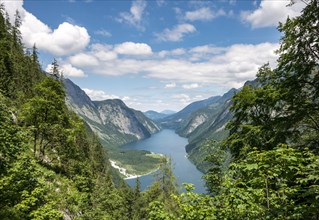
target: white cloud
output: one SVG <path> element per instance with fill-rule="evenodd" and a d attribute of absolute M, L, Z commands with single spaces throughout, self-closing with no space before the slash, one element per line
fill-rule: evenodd
<path fill-rule="evenodd" d="M 144 28 L 142 24 L 143 20 L 142 20 L 145 8 L 146 8 L 146 1 L 144 0 L 135 0 L 134 2 L 133 0 L 130 10 L 130 12 L 124 12 L 120 13 L 119 17 L 117 20 L 122 23 L 126 23 L 137 28 L 138 29 L 144 31 L 145 28 Z"/>
<path fill-rule="evenodd" d="M 182 88 L 187 89 L 194 89 L 202 87 L 197 83 L 193 83 L 191 84 L 186 84 L 182 85 Z"/>
<path fill-rule="evenodd" d="M 180 24 L 176 26 L 172 29 L 167 29 L 167 28 L 161 33 L 155 33 L 155 35 L 159 41 L 172 41 L 176 42 L 177 41 L 181 41 L 185 35 L 186 34 L 192 33 L 196 32 L 196 29 L 193 25 L 186 23 L 182 24 Z"/>
<path fill-rule="evenodd" d="M 69 61 L 74 65 L 80 67 L 96 66 L 100 63 L 99 62 L 95 56 L 83 53 L 80 53 L 73 56 L 69 57 Z"/>
<path fill-rule="evenodd" d="M 63 74 L 64 77 L 87 77 L 83 70 L 76 68 L 70 64 L 68 63 L 63 63 L 63 64 L 59 66 L 59 70 L 61 74 Z M 48 64 L 45 70 L 45 71 L 49 73 L 51 73 L 52 69 L 52 64 Z"/>
<path fill-rule="evenodd" d="M 175 88 L 176 87 L 176 83 L 173 82 L 173 83 L 166 84 L 164 88 L 167 89 Z"/>
<path fill-rule="evenodd" d="M 112 51 L 99 51 L 95 53 L 96 58 L 97 58 L 102 61 L 109 61 L 117 59 L 117 53 L 116 53 Z"/>
<path fill-rule="evenodd" d="M 284 22 L 287 17 L 287 16 L 292 17 L 299 15 L 302 9 L 306 5 L 301 1 L 296 1 L 296 2 L 293 6 L 289 7 L 286 6 L 291 2 L 289 1 L 274 1 L 262 0 L 259 7 L 254 11 L 244 11 L 241 13 L 241 17 L 244 21 L 249 23 L 254 28 L 259 28 L 266 27 L 277 26 L 279 22 Z"/>
<path fill-rule="evenodd" d="M 177 102 L 181 103 L 182 106 L 184 106 L 188 104 L 192 101 L 192 99 L 189 95 L 185 94 L 181 93 L 183 94 L 175 94 L 170 97 L 175 100 Z"/>
<path fill-rule="evenodd" d="M 98 100 L 96 101 L 100 100 L 113 99 L 117 99 L 121 98 L 119 96 L 107 94 L 105 91 L 100 90 L 96 90 L 85 88 L 81 89 L 92 99 L 90 100 Z"/>
<path fill-rule="evenodd" d="M 217 54 L 225 50 L 225 48 L 216 47 L 212 45 L 203 45 L 201 46 L 197 46 L 191 49 L 190 51 L 196 53 L 206 53 Z"/>
<path fill-rule="evenodd" d="M 92 45 L 91 46 L 91 54 L 97 58 L 98 60 L 103 61 L 109 61 L 117 59 L 117 53 L 113 51 L 113 47 L 112 45 L 94 44 Z"/>
<path fill-rule="evenodd" d="M 88 76 L 83 72 L 83 70 L 73 67 L 71 64 L 64 64 L 60 67 L 62 71 L 62 72 L 65 77 L 84 77 Z"/>
<path fill-rule="evenodd" d="M 148 56 L 128 56 L 124 55 L 118 56 L 115 50 L 116 46 L 96 44 L 92 46 L 90 51 L 72 56 L 68 59 L 73 66 L 81 69 L 85 72 L 111 76 L 116 76 L 138 74 L 147 78 L 154 78 L 169 82 L 180 83 L 184 84 L 184 89 L 199 87 L 203 82 L 212 84 L 219 87 L 228 88 L 240 85 L 247 80 L 254 79 L 258 68 L 265 63 L 269 62 L 274 67 L 278 56 L 274 52 L 279 46 L 278 44 L 268 43 L 262 43 L 260 44 L 235 44 L 229 47 L 215 47 L 211 45 L 202 45 L 197 47 L 181 50 L 179 48 L 168 51 L 155 52 Z M 114 54 L 108 59 L 102 59 L 104 54 Z M 172 83 L 167 83 L 166 88 L 176 86 Z M 171 54 L 179 52 L 181 55 L 174 56 Z M 91 59 L 95 62 L 86 62 Z M 195 55 L 198 59 L 193 59 Z"/>
<path fill-rule="evenodd" d="M 223 53 L 227 51 L 227 48 L 219 47 L 217 47 L 213 45 L 201 45 L 203 46 L 198 46 L 191 49 L 190 50 L 189 52 L 192 54 L 190 58 L 190 60 L 195 61 L 203 60 L 208 59 L 210 59 L 211 56 L 216 55 Z"/>
<path fill-rule="evenodd" d="M 185 20 L 192 21 L 200 20 L 201 21 L 209 21 L 217 17 L 226 15 L 225 11 L 221 9 L 216 12 L 214 12 L 208 7 L 204 7 L 199 9 L 198 9 L 194 11 L 189 11 L 185 13 Z"/>
<path fill-rule="evenodd" d="M 22 21 L 20 29 L 22 36 L 23 42 L 26 47 L 32 47 L 35 43 L 38 49 L 47 51 L 55 55 L 59 55 L 60 56 L 72 54 L 80 51 L 88 45 L 90 41 L 90 37 L 86 29 L 82 27 L 65 22 L 61 24 L 57 28 L 53 30 L 48 26 L 42 22 L 32 14 L 26 11 L 23 7 L 23 1 L 4 1 L 5 7 L 9 14 L 12 22 L 15 11 L 19 10 Z"/>
<path fill-rule="evenodd" d="M 7 1 L 1 0 L 1 5 L 3 2 L 5 9 L 5 11 L 8 13 L 10 21 L 12 24 L 14 23 L 16 10 L 18 10 L 22 18 L 24 17 L 26 12 L 23 8 L 23 0 L 10 1 L 6 0 Z"/>
<path fill-rule="evenodd" d="M 45 70 L 47 73 L 52 73 L 53 64 L 52 66 L 52 64 L 48 64 Z"/>
<path fill-rule="evenodd" d="M 107 37 L 111 37 L 112 35 L 110 32 L 104 29 L 101 29 L 94 32 L 94 33 L 101 36 Z"/>
<path fill-rule="evenodd" d="M 176 55 L 181 55 L 185 54 L 186 50 L 185 52 L 185 49 L 181 48 L 176 48 L 178 49 L 173 49 L 171 52 L 171 54 Z"/>
<path fill-rule="evenodd" d="M 152 50 L 150 46 L 144 43 L 143 43 L 125 42 L 121 44 L 115 46 L 114 51 L 119 54 L 132 55 L 148 55 L 152 54 Z"/>
<path fill-rule="evenodd" d="M 162 58 L 169 56 L 180 56 L 186 54 L 186 50 L 182 48 L 176 48 L 178 49 L 174 49 L 170 51 L 166 50 L 165 50 L 158 52 L 158 56 Z"/>

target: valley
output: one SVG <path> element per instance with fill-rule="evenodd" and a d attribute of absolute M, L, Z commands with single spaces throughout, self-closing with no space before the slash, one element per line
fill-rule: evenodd
<path fill-rule="evenodd" d="M 207 154 L 210 153 L 208 148 L 203 147 L 206 141 L 212 139 L 219 141 L 226 137 L 228 133 L 225 127 L 227 123 L 232 117 L 229 108 L 231 105 L 231 99 L 238 90 L 232 89 L 221 96 L 215 96 L 201 101 L 197 101 L 190 104 L 178 112 L 167 111 L 166 113 L 151 111 L 152 110 L 143 113 L 127 107 L 123 101 L 117 99 L 100 101 L 93 101 L 87 96 L 83 90 L 76 85 L 69 79 L 65 79 L 64 84 L 67 92 L 66 101 L 68 107 L 79 115 L 99 138 L 102 144 L 107 150 L 112 164 L 121 174 L 123 178 L 131 178 L 134 176 L 142 176 L 157 170 L 163 157 L 169 157 L 175 154 L 179 150 L 172 148 L 170 152 L 165 152 L 164 145 L 162 151 L 157 148 L 156 153 L 152 152 L 151 146 L 136 147 L 140 144 L 154 139 L 153 134 L 160 132 L 166 135 L 165 129 L 169 129 L 187 140 L 181 148 L 186 151 L 184 156 L 188 159 L 202 172 L 207 172 L 209 165 L 205 160 Z M 178 182 L 181 184 L 179 177 L 181 173 L 177 173 Z M 203 191 L 202 185 L 199 190 Z M 167 139 L 164 135 L 163 140 Z M 131 145 L 135 147 L 126 147 Z M 160 143 L 155 143 L 156 146 Z"/>
<path fill-rule="evenodd" d="M 318 0 L 292 1 L 287 6 L 287 1 L 225 1 L 193 2 L 132 0 L 131 4 L 126 1 L 0 1 L 0 220 L 19 220 L 48 219 L 52 220 L 117 219 L 123 220 L 272 219 L 319 219 L 319 69 Z"/>
<path fill-rule="evenodd" d="M 203 173 L 199 171 L 196 167 L 188 158 L 185 148 L 188 142 L 186 138 L 181 137 L 176 134 L 174 130 L 167 129 L 163 129 L 163 130 L 155 134 L 150 138 L 140 141 L 131 143 L 123 146 L 122 148 L 126 149 L 143 150 L 149 150 L 155 153 L 160 153 L 166 155 L 171 160 L 172 166 L 172 170 L 177 182 L 179 191 L 183 191 L 183 183 L 190 183 L 194 184 L 195 188 L 195 192 L 200 193 L 206 193 L 206 190 L 204 180 L 202 179 Z M 143 176 L 139 177 L 141 185 L 141 190 L 146 190 L 156 179 L 156 172 Z M 128 179 L 126 180 L 134 189 L 136 180 L 134 179 Z"/>
<path fill-rule="evenodd" d="M 109 156 L 113 161 L 120 170 L 126 169 L 126 175 L 122 174 L 124 178 L 129 176 L 142 175 L 153 171 L 157 169 L 160 163 L 162 156 L 160 155 L 153 155 L 148 151 L 124 150 L 119 148 L 119 146 L 132 142 L 144 139 L 149 137 L 160 130 L 159 126 L 149 118 L 145 117 L 143 113 L 127 107 L 123 101 L 117 99 L 113 100 L 93 101 L 88 97 L 84 91 L 68 79 L 64 79 L 64 84 L 66 91 L 66 103 L 69 108 L 82 118 L 89 127 L 99 138 L 102 145 L 107 149 Z"/>

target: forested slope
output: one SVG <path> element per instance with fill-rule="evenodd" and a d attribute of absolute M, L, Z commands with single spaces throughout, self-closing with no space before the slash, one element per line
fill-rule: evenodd
<path fill-rule="evenodd" d="M 38 59 L 38 53 L 36 47 L 29 49 L 23 47 L 19 28 L 21 22 L 17 11 L 15 24 L 11 25 L 2 4 L 0 10 L 0 132 L 0 219 L 8 220 L 23 219 L 131 219 L 140 213 L 140 209 L 132 210 L 139 192 L 130 188 L 111 167 L 109 161 L 107 153 L 97 137 L 81 119 L 68 109 L 65 103 L 65 93 L 62 79 L 57 62 L 54 60 L 52 70 L 49 74 L 42 72 Z M 157 194 L 151 195 L 154 201 L 163 193 L 159 185 Z M 144 203 L 146 216 L 149 203 Z M 144 198 L 149 198 L 148 194 Z"/>
<path fill-rule="evenodd" d="M 230 134 L 222 144 L 211 141 L 205 145 L 212 153 L 208 157 L 210 168 L 206 178 L 209 195 L 193 194 L 191 185 L 185 185 L 187 193 L 177 194 L 171 170 L 171 164 L 163 161 L 156 181 L 145 192 L 140 192 L 138 178 L 135 189 L 130 189 L 123 181 L 113 182 L 107 155 L 95 136 L 86 130 L 82 121 L 73 113 L 68 110 L 65 104 L 65 93 L 62 85 L 58 68 L 53 68 L 50 78 L 44 75 L 38 63 L 36 47 L 29 53 L 24 52 L 19 31 L 19 17 L 17 13 L 15 24 L 11 25 L 6 18 L 2 5 L 0 16 L 0 185 L 0 219 L 173 219 L 318 219 L 319 215 L 319 128 L 318 124 L 319 118 L 319 36 L 318 32 L 319 4 L 317 0 L 305 1 L 306 5 L 301 15 L 280 25 L 279 29 L 283 34 L 277 68 L 271 69 L 268 64 L 261 67 L 257 76 L 260 87 L 246 86 L 233 98 L 232 112 L 234 116 L 228 127 Z"/>

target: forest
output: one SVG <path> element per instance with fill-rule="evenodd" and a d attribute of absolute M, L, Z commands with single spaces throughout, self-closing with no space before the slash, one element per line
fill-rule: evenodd
<path fill-rule="evenodd" d="M 210 169 L 204 176 L 208 190 L 207 194 L 198 194 L 193 192 L 194 186 L 190 183 L 184 183 L 185 192 L 178 192 L 170 161 L 163 160 L 155 181 L 146 191 L 141 191 L 138 177 L 134 189 L 130 188 L 110 165 L 108 154 L 99 142 L 98 138 L 79 117 L 68 109 L 65 103 L 65 92 L 62 81 L 63 77 L 56 60 L 53 61 L 51 73 L 47 73 L 42 70 L 39 61 L 36 45 L 32 48 L 25 48 L 22 42 L 20 30 L 21 21 L 18 11 L 12 25 L 3 5 L 0 6 L 0 209 L 0 219 L 6 220 L 23 219 L 149 219 L 154 220 L 187 219 L 191 220 L 204 219 L 319 219 L 319 0 L 308 0 L 302 14 L 279 25 L 278 30 L 282 33 L 277 66 L 273 69 L 266 62 L 257 73 L 257 84 L 244 86 L 234 97 L 231 109 L 235 117 L 227 124 L 230 134 L 220 143 L 213 140 L 208 141 L 205 146 L 211 153 L 205 156 Z"/>

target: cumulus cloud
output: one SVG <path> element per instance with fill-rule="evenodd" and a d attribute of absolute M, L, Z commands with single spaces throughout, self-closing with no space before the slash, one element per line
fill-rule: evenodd
<path fill-rule="evenodd" d="M 98 60 L 103 61 L 109 61 L 117 59 L 118 55 L 117 53 L 113 51 L 113 47 L 112 45 L 94 44 L 92 45 L 91 46 L 91 54 L 95 54 L 94 55 Z"/>
<path fill-rule="evenodd" d="M 84 77 L 88 76 L 83 72 L 83 70 L 73 67 L 71 64 L 64 64 L 60 67 L 62 71 L 62 72 L 65 77 Z"/>
<path fill-rule="evenodd" d="M 99 62 L 95 56 L 88 54 L 82 53 L 80 53 L 70 57 L 69 59 L 72 64 L 79 67 L 97 66 L 99 63 Z"/>
<path fill-rule="evenodd" d="M 32 14 L 27 11 L 23 8 L 23 1 L 16 0 L 18 1 L 4 1 L 5 7 L 9 14 L 11 20 L 12 22 L 14 15 L 14 11 L 19 10 L 22 21 L 20 29 L 22 36 L 23 43 L 28 47 L 32 47 L 35 43 L 39 50 L 44 50 L 56 55 L 62 56 L 72 54 L 80 51 L 88 45 L 90 41 L 90 37 L 86 29 L 82 27 L 65 22 L 61 24 L 55 29 L 53 30 L 48 26 L 42 22 Z"/>
<path fill-rule="evenodd" d="M 209 21 L 217 17 L 226 15 L 225 11 L 221 9 L 216 12 L 214 12 L 208 7 L 203 7 L 194 11 L 189 11 L 185 13 L 185 20 L 192 21 L 198 21 L 196 20 L 203 21 Z"/>
<path fill-rule="evenodd" d="M 186 34 L 192 33 L 196 32 L 196 28 L 193 25 L 186 23 L 182 24 L 180 24 L 171 29 L 166 28 L 162 33 L 155 33 L 155 35 L 159 41 L 172 41 L 174 42 L 181 41 Z"/>
<path fill-rule="evenodd" d="M 294 17 L 300 14 L 301 11 L 305 5 L 302 1 L 296 1 L 296 3 L 290 7 L 286 6 L 291 2 L 287 1 L 272 1 L 262 0 L 260 3 L 259 7 L 254 11 L 242 11 L 241 16 L 242 20 L 250 24 L 254 28 L 259 28 L 266 27 L 277 26 L 279 22 L 284 22 L 287 17 Z"/>
<path fill-rule="evenodd" d="M 185 49 L 178 48 L 162 52 L 154 52 L 147 56 L 134 56 L 122 54 L 120 57 L 114 49 L 118 46 L 96 44 L 91 47 L 91 51 L 87 51 L 84 57 L 83 53 L 73 56 L 68 59 L 73 66 L 81 69 L 86 72 L 110 76 L 115 76 L 137 74 L 147 78 L 154 78 L 169 82 L 165 87 L 172 88 L 178 83 L 184 84 L 181 88 L 188 89 L 195 89 L 200 87 L 203 82 L 213 84 L 224 88 L 237 87 L 241 86 L 246 80 L 254 79 L 259 67 L 268 62 L 274 67 L 278 56 L 274 52 L 280 45 L 271 43 L 262 43 L 260 44 L 237 44 L 227 47 L 215 47 L 212 45 L 206 45 Z M 112 60 L 102 59 L 104 54 L 109 54 L 113 54 Z M 91 66 L 92 62 L 88 62 L 84 67 L 85 61 L 90 59 L 95 60 L 96 64 Z M 174 53 L 182 54 L 174 56 Z M 197 57 L 196 61 L 193 56 Z M 86 56 L 91 58 L 85 58 Z"/>
<path fill-rule="evenodd" d="M 83 70 L 76 68 L 70 64 L 68 63 L 64 63 L 59 66 L 59 70 L 64 77 L 87 77 Z M 48 64 L 45 70 L 45 71 L 49 73 L 51 73 L 52 69 L 52 64 Z"/>
<path fill-rule="evenodd" d="M 92 99 L 90 100 L 96 100 L 96 101 L 100 100 L 113 99 L 118 99 L 121 97 L 117 96 L 108 94 L 104 91 L 100 90 L 96 90 L 85 88 L 81 89 Z"/>
<path fill-rule="evenodd" d="M 152 48 L 148 45 L 143 43 L 125 42 L 124 43 L 115 45 L 110 45 L 96 44 L 92 44 L 89 51 L 79 53 L 72 56 L 68 57 L 67 61 L 73 65 L 73 66 L 86 69 L 89 72 L 94 72 L 100 74 L 115 75 L 124 75 L 129 73 L 134 74 L 141 72 L 142 64 L 135 63 L 139 60 L 141 61 L 146 58 L 152 57 Z M 120 68 L 116 67 L 123 66 Z"/>
<path fill-rule="evenodd" d="M 115 46 L 114 51 L 118 53 L 118 54 L 135 55 L 148 55 L 152 54 L 152 50 L 150 46 L 144 43 L 143 43 L 125 42 L 121 44 Z"/>
<path fill-rule="evenodd" d="M 122 23 L 126 23 L 137 28 L 138 29 L 144 31 L 144 26 L 142 25 L 143 21 L 142 19 L 145 12 L 146 5 L 147 5 L 145 0 L 135 0 L 137 1 L 133 1 L 130 10 L 130 12 L 121 12 L 118 19 L 117 20 Z"/>
<path fill-rule="evenodd" d="M 196 53 L 215 54 L 218 54 L 226 50 L 224 49 L 226 48 L 218 47 L 217 47 L 213 45 L 203 45 L 201 46 L 197 46 L 193 48 L 192 47 L 190 51 Z"/>

